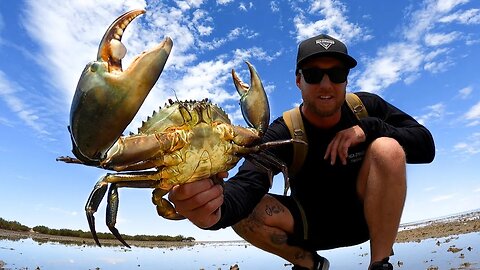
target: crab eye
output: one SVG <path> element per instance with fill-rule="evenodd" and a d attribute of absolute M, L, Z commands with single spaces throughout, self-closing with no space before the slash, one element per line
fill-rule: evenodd
<path fill-rule="evenodd" d="M 94 62 L 92 63 L 91 64 L 89 70 L 94 73 L 98 70 L 99 64 L 95 62 Z"/>

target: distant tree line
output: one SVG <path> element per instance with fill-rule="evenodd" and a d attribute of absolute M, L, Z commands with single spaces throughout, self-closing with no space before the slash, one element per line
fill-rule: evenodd
<path fill-rule="evenodd" d="M 42 225 L 31 228 L 20 223 L 16 221 L 8 221 L 0 217 L 0 229 L 4 229 L 14 231 L 29 231 L 31 230 L 35 232 L 44 234 L 53 235 L 73 237 L 88 238 L 92 238 L 91 233 L 80 230 L 62 229 L 52 229 Z M 157 235 L 137 235 L 131 236 L 122 234 L 122 236 L 125 240 L 144 241 L 174 241 L 191 242 L 196 240 L 192 237 L 187 237 L 180 235 L 175 236 Z M 96 233 L 100 239 L 116 239 L 113 235 L 109 233 Z"/>
<path fill-rule="evenodd" d="M 3 229 L 15 231 L 28 231 L 31 229 L 27 226 L 23 225 L 20 223 L 16 221 L 9 221 L 5 220 L 2 218 L 0 218 L 0 229 Z"/>

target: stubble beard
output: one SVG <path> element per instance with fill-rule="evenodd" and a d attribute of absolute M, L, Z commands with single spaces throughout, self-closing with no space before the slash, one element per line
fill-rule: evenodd
<path fill-rule="evenodd" d="M 313 102 L 308 101 L 304 101 L 304 105 L 318 117 L 322 117 L 322 118 L 326 117 L 330 117 L 336 114 L 341 108 L 341 105 L 343 104 L 335 104 L 335 106 L 331 108 L 327 108 L 317 105 Z"/>

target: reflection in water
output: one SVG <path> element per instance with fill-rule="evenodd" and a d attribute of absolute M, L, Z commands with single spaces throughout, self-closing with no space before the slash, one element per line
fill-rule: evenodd
<path fill-rule="evenodd" d="M 13 240 L 7 239 L 0 239 L 0 261 L 5 262 L 4 269 L 39 269 L 43 270 L 68 269 L 130 269 L 210 269 L 214 270 L 223 269 L 229 269 L 230 265 L 238 264 L 241 269 L 291 269 L 291 265 L 284 260 L 260 250 L 244 242 L 225 242 L 203 243 L 191 246 L 177 247 L 164 247 L 146 248 L 134 247 L 130 249 L 122 247 L 101 247 L 82 245 L 65 244 L 50 242 L 45 243 L 34 241 L 30 238 Z M 480 269 L 480 233 L 471 233 L 458 236 L 425 240 L 419 243 L 404 243 L 395 245 L 395 255 L 391 259 L 395 269 L 427 269 L 432 266 L 441 269 Z M 361 245 L 322 252 L 320 253 L 331 261 L 331 269 L 367 269 L 369 258 L 368 242 Z"/>
<path fill-rule="evenodd" d="M 37 236 L 32 238 L 30 236 L 21 234 L 16 234 L 9 236 L 0 236 L 0 240 L 5 240 L 18 241 L 24 239 L 30 239 L 40 244 L 48 243 L 59 244 L 67 246 L 86 246 L 97 247 L 97 244 L 91 239 L 87 239 L 81 242 L 77 238 L 61 237 L 46 235 Z M 144 243 L 148 243 L 143 245 L 143 247 L 147 247 L 149 248 L 154 245 L 154 247 L 170 247 L 173 245 L 177 247 L 187 247 L 195 245 L 199 243 L 187 241 L 183 242 L 170 242 L 166 241 L 162 242 L 158 241 L 152 241 L 150 242 L 141 242 Z M 102 247 L 123 247 L 123 244 L 115 239 L 100 239 Z M 131 241 L 130 245 L 134 246 L 139 241 Z"/>

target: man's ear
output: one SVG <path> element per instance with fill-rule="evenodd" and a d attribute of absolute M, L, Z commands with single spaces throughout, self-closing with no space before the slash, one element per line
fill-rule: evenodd
<path fill-rule="evenodd" d="M 300 85 L 301 81 L 301 77 L 300 73 L 297 73 L 296 75 L 295 82 L 296 80 L 296 84 L 300 91 L 301 91 Z"/>

